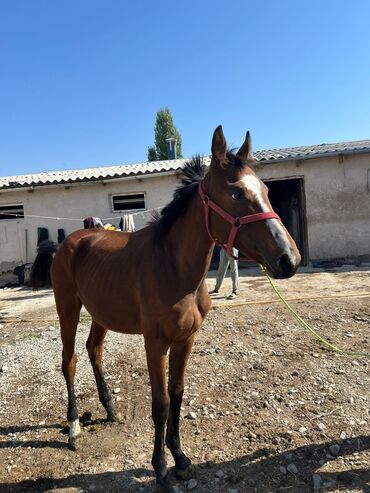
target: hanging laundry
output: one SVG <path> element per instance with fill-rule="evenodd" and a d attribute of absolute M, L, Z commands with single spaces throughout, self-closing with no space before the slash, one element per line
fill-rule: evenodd
<path fill-rule="evenodd" d="M 108 223 L 104 225 L 104 229 L 107 230 L 111 230 L 115 231 L 117 228 L 113 225 L 109 223 Z"/>
<path fill-rule="evenodd" d="M 96 217 L 88 217 L 83 220 L 84 227 L 85 229 L 98 228 L 104 228 L 104 226 L 100 218 Z"/>
<path fill-rule="evenodd" d="M 38 227 L 37 230 L 37 237 L 38 237 L 37 241 L 37 245 L 38 245 L 42 242 L 49 239 L 49 233 L 47 228 L 42 227 Z"/>
<path fill-rule="evenodd" d="M 58 229 L 58 239 L 57 237 L 58 244 L 62 243 L 64 241 L 66 234 L 65 236 L 65 232 L 63 228 L 59 228 L 61 229 Z"/>
<path fill-rule="evenodd" d="M 119 225 L 119 227 L 122 231 L 127 232 L 133 232 L 135 231 L 135 227 L 133 215 L 131 214 L 126 214 L 122 216 Z"/>

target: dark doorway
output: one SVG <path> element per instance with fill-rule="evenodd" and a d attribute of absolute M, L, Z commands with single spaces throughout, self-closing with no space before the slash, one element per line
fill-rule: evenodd
<path fill-rule="evenodd" d="M 280 217 L 282 221 L 294 240 L 301 254 L 302 260 L 301 265 L 307 265 L 308 261 L 306 226 L 306 222 L 304 186 L 303 178 L 294 178 L 290 179 L 265 181 L 269 189 L 269 198 L 272 206 L 275 211 Z"/>

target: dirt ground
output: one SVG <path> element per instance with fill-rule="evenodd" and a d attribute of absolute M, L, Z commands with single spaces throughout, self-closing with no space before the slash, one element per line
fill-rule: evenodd
<path fill-rule="evenodd" d="M 369 359 L 352 359 L 327 351 L 307 333 L 276 298 L 265 278 L 250 270 L 241 271 L 240 297 L 230 302 L 225 297 L 230 291 L 230 279 L 226 279 L 222 291 L 198 335 L 188 367 L 181 423 L 184 451 L 194 460 L 193 478 L 189 481 L 173 480 L 174 491 L 249 493 L 330 491 L 335 492 L 370 492 L 370 450 Z M 150 389 L 141 337 L 109 333 L 106 341 L 105 365 L 109 382 L 124 420 L 122 424 L 108 424 L 98 399 L 92 372 L 84 346 L 89 330 L 87 314 L 82 315 L 77 339 L 78 363 L 76 388 L 83 429 L 77 453 L 66 448 L 66 389 L 60 369 L 61 345 L 51 291 L 32 292 L 26 288 L 0 289 L 0 492 L 134 492 L 154 491 L 154 478 L 150 462 L 152 450 L 153 431 L 150 413 Z M 298 273 L 293 279 L 275 282 L 302 317 L 330 341 L 349 350 L 370 351 L 370 270 L 364 268 L 351 270 L 342 268 L 323 272 Z M 207 282 L 212 289 L 215 281 L 211 273 Z M 168 453 L 168 464 L 173 466 L 172 459 Z"/>

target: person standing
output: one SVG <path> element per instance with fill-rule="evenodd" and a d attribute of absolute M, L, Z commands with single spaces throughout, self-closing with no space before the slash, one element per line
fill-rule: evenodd
<path fill-rule="evenodd" d="M 230 264 L 231 277 L 232 279 L 232 293 L 226 298 L 231 300 L 238 296 L 238 286 L 239 282 L 238 267 L 238 261 L 233 257 L 238 257 L 238 250 L 234 248 L 232 250 L 232 256 L 227 255 L 226 251 L 221 247 L 220 253 L 220 257 L 219 264 L 216 276 L 216 281 L 215 288 L 208 293 L 211 295 L 216 295 L 218 294 L 224 279 L 226 275 L 227 270 Z"/>

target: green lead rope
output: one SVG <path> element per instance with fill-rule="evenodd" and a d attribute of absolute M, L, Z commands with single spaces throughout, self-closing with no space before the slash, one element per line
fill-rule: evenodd
<path fill-rule="evenodd" d="M 363 358 L 370 359 L 370 353 L 354 352 L 345 350 L 338 347 L 331 343 L 321 336 L 301 318 L 298 314 L 289 304 L 284 298 L 269 276 L 265 267 L 260 264 L 260 269 L 262 273 L 266 276 L 272 288 L 281 301 L 283 302 L 288 309 L 301 324 L 305 328 L 318 340 L 333 351 L 340 354 L 348 356 L 354 358 Z"/>

